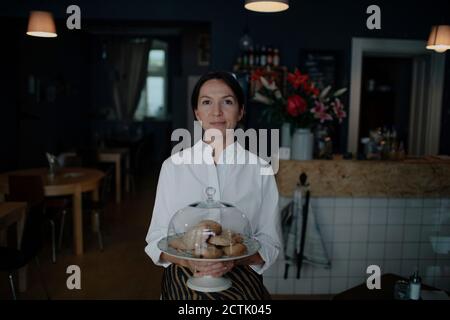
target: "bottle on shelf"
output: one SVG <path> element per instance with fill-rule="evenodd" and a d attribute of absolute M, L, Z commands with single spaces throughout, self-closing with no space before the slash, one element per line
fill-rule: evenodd
<path fill-rule="evenodd" d="M 240 56 L 238 56 L 235 64 L 233 67 L 233 71 L 236 72 L 242 69 L 242 57 Z"/>
<path fill-rule="evenodd" d="M 251 47 L 249 48 L 248 59 L 248 63 L 249 67 L 253 67 L 254 65 L 254 56 L 253 47 Z"/>
<path fill-rule="evenodd" d="M 273 63 L 274 67 L 279 67 L 280 65 L 280 60 L 279 51 L 276 47 L 274 50 Z"/>
<path fill-rule="evenodd" d="M 260 50 L 259 45 L 257 45 L 255 46 L 254 57 L 254 64 L 255 66 L 259 66 L 260 64 Z"/>
<path fill-rule="evenodd" d="M 260 66 L 265 67 L 267 63 L 267 59 L 266 48 L 265 46 L 262 46 L 261 50 L 260 61 Z"/>
<path fill-rule="evenodd" d="M 273 52 L 272 47 L 268 47 L 267 52 L 267 64 L 268 66 L 272 66 L 273 62 Z"/>
<path fill-rule="evenodd" d="M 243 51 L 242 58 L 242 66 L 244 69 L 248 67 L 249 63 L 249 58 L 248 51 Z"/>

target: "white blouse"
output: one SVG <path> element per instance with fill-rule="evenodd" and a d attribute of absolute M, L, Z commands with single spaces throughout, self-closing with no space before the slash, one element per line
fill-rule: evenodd
<path fill-rule="evenodd" d="M 212 155 L 212 147 L 200 140 L 193 147 L 175 154 L 164 161 L 160 172 L 152 218 L 146 239 L 148 245 L 145 247 L 145 251 L 156 265 L 167 267 L 171 263 L 160 260 L 161 251 L 157 247 L 158 241 L 167 235 L 168 227 L 171 218 L 178 210 L 198 201 L 206 199 L 205 190 L 209 185 L 220 191 L 214 194 L 214 199 L 231 203 L 247 215 L 255 238 L 259 241 L 261 247 L 259 253 L 265 262 L 263 265 L 250 265 L 254 270 L 261 274 L 274 263 L 281 249 L 281 229 L 278 211 L 278 191 L 274 176 L 260 173 L 270 167 L 268 163 L 243 148 L 237 143 L 229 145 L 222 153 L 217 165 L 219 170 L 214 163 Z M 199 163 L 198 158 L 203 156 L 203 162 Z"/>

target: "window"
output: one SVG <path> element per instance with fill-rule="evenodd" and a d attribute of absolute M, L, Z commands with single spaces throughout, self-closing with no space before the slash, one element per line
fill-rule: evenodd
<path fill-rule="evenodd" d="M 167 88 L 168 84 L 167 77 L 167 43 L 156 40 L 153 41 L 151 50 L 149 51 L 148 62 L 147 76 L 145 85 L 142 91 L 138 107 L 135 114 L 135 120 L 142 120 L 145 118 L 151 118 L 164 119 L 167 115 Z"/>

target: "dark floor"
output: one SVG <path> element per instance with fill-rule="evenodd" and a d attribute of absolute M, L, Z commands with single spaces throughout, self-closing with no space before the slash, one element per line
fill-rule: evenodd
<path fill-rule="evenodd" d="M 72 252 L 71 224 L 66 223 L 66 234 L 62 251 L 58 253 L 56 264 L 51 263 L 50 240 L 40 255 L 41 268 L 45 279 L 51 299 L 159 299 L 162 269 L 153 265 L 150 259 L 144 252 L 145 242 L 145 236 L 150 222 L 159 168 L 156 166 L 136 181 L 137 186 L 136 191 L 126 194 L 121 204 L 117 206 L 113 201 L 109 202 L 102 221 L 105 250 L 100 252 L 96 236 L 90 232 L 89 223 L 87 218 L 84 230 L 84 241 L 85 252 L 83 256 L 76 257 Z M 19 299 L 46 299 L 45 293 L 38 276 L 36 266 L 33 262 L 28 269 L 28 291 L 19 294 Z M 81 290 L 69 290 L 65 284 L 69 275 L 66 271 L 69 265 L 78 265 L 81 269 Z M 0 273 L 0 301 L 11 297 L 6 273 Z M 329 299 L 329 296 L 274 296 L 273 299 Z"/>

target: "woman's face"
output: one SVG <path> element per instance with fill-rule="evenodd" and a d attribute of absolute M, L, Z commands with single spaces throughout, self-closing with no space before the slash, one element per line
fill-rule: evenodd
<path fill-rule="evenodd" d="M 236 97 L 230 87 L 224 82 L 218 79 L 212 79 L 205 82 L 200 89 L 199 96 L 195 113 L 197 120 L 201 121 L 204 130 L 211 129 L 217 129 L 221 131 L 224 138 L 226 134 L 226 129 L 234 129 L 243 116 L 243 108 L 240 108 Z"/>

